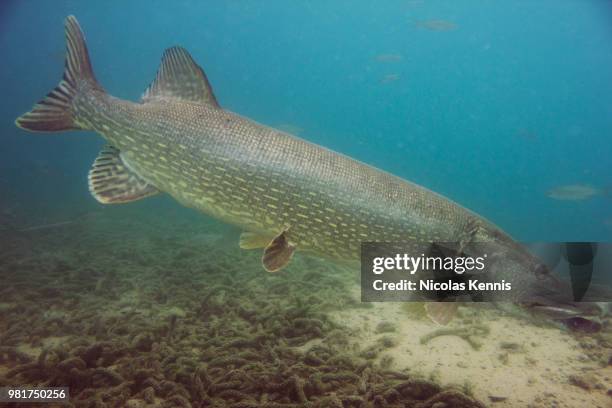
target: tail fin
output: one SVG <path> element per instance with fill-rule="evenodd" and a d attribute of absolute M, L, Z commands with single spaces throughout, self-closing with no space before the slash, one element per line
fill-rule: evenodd
<path fill-rule="evenodd" d="M 82 129 L 75 121 L 73 105 L 74 98 L 83 88 L 90 89 L 94 88 L 101 89 L 96 80 L 92 69 L 83 34 L 77 21 L 74 16 L 68 16 L 65 21 L 65 30 L 67 49 L 63 78 L 57 87 L 53 90 L 42 100 L 35 105 L 32 110 L 19 117 L 15 122 L 18 127 L 32 131 L 58 131 Z"/>

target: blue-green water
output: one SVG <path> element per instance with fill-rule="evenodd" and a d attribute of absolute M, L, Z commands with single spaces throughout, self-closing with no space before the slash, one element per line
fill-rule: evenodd
<path fill-rule="evenodd" d="M 13 121 L 58 84 L 63 70 L 65 43 L 62 21 L 73 13 L 83 27 L 97 80 L 113 96 L 136 101 L 155 76 L 163 50 L 176 44 L 185 47 L 206 72 L 221 107 L 330 148 L 434 190 L 493 221 L 520 241 L 612 241 L 612 2 L 567 0 L 515 1 L 276 1 L 4 1 L 0 2 L 1 83 L 0 114 L 0 386 L 70 386 L 71 402 L 61 406 L 94 407 L 331 407 L 372 406 L 465 407 L 605 407 L 612 394 L 612 324 L 609 305 L 600 305 L 582 327 L 569 326 L 567 316 L 533 315 L 524 308 L 500 308 L 493 304 L 461 305 L 456 317 L 444 328 L 426 318 L 422 303 L 364 303 L 359 300 L 358 272 L 298 253 L 283 273 L 266 274 L 261 266 L 261 252 L 238 249 L 239 232 L 161 195 L 125 205 L 104 206 L 89 195 L 86 173 L 105 142 L 92 132 L 29 133 L 17 128 Z"/>
<path fill-rule="evenodd" d="M 2 204 L 9 207 L 18 196 L 21 211 L 34 210 L 32 217 L 65 218 L 96 205 L 86 192 L 85 175 L 103 141 L 95 135 L 81 132 L 34 136 L 16 128 L 12 121 L 55 86 L 62 73 L 64 44 L 62 21 L 67 14 L 76 14 L 85 32 L 97 77 L 110 94 L 136 101 L 155 74 L 163 48 L 177 44 L 186 47 L 207 72 L 221 106 L 270 125 L 289 124 L 301 129 L 300 136 L 424 185 L 489 218 L 521 240 L 578 240 L 609 241 L 612 236 L 612 200 L 603 194 L 585 200 L 557 201 L 546 196 L 548 190 L 562 185 L 586 184 L 604 192 L 612 186 L 612 47 L 612 8 L 607 1 L 528 1 L 498 2 L 472 0 L 459 2 L 397 1 L 374 4 L 367 2 L 184 2 L 141 1 L 119 2 L 3 2 L 0 41 L 4 62 L 0 67 L 4 95 L 0 103 Z M 164 198 L 154 199 L 157 205 L 166 205 Z"/>

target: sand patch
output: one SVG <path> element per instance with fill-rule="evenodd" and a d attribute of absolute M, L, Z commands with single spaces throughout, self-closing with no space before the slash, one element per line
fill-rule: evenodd
<path fill-rule="evenodd" d="M 480 345 L 476 348 L 463 338 L 455 335 L 437 336 L 422 345 L 421 339 L 442 327 L 424 319 L 413 319 L 399 303 L 378 303 L 371 309 L 344 311 L 335 314 L 336 319 L 346 325 L 360 329 L 359 335 L 364 347 L 376 344 L 383 336 L 392 339 L 394 345 L 385 349 L 376 357 L 380 361 L 392 359 L 392 368 L 398 370 L 407 369 L 413 373 L 431 377 L 445 385 L 455 384 L 469 392 L 479 400 L 490 403 L 497 407 L 609 407 L 612 400 L 606 393 L 612 386 L 612 368 L 596 358 L 592 359 L 582 350 L 587 338 L 581 339 L 556 327 L 536 327 L 523 320 L 506 316 L 496 310 L 481 308 L 461 308 L 463 318 L 452 322 L 448 328 L 480 327 L 485 326 L 489 332 L 474 340 Z M 391 323 L 393 330 L 385 333 L 376 333 L 382 322 Z"/>

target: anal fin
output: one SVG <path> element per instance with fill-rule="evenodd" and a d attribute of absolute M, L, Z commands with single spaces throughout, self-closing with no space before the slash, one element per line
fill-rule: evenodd
<path fill-rule="evenodd" d="M 151 196 L 159 193 L 159 190 L 144 180 L 137 174 L 129 168 L 122 158 L 119 150 L 111 146 L 106 146 L 99 154 L 93 164 L 88 176 L 89 189 L 94 198 L 101 203 L 106 204 L 127 203 Z"/>
<path fill-rule="evenodd" d="M 241 249 L 252 249 L 265 248 L 269 244 L 271 240 L 270 236 L 263 235 L 251 232 L 243 232 L 240 236 L 240 242 L 239 244 Z"/>
<path fill-rule="evenodd" d="M 262 262 L 265 269 L 269 272 L 276 272 L 283 268 L 288 264 L 292 257 L 296 248 L 294 244 L 289 241 L 286 236 L 286 231 L 283 231 L 270 242 L 265 249 L 262 258 Z"/>

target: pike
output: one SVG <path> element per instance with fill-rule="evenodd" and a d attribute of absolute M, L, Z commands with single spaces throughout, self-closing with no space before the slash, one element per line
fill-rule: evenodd
<path fill-rule="evenodd" d="M 101 203 L 110 204 L 130 202 L 166 192 L 182 204 L 244 229 L 239 242 L 243 249 L 264 248 L 262 262 L 266 271 L 275 272 L 287 266 L 296 250 L 342 261 L 359 261 L 361 242 L 459 242 L 461 252 L 468 252 L 473 242 L 488 243 L 490 251 L 502 253 L 506 262 L 501 274 L 519 276 L 523 284 L 517 291 L 517 302 L 526 301 L 533 293 L 536 281 L 550 286 L 553 279 L 535 258 L 500 229 L 474 213 L 427 189 L 282 131 L 265 126 L 221 108 L 203 71 L 184 48 L 174 46 L 165 51 L 156 77 L 138 103 L 121 100 L 106 93 L 95 78 L 82 32 L 76 19 L 70 15 L 65 22 L 67 49 L 64 75 L 58 86 L 29 111 L 16 120 L 17 127 L 32 131 L 92 130 L 103 136 L 108 143 L 95 160 L 88 176 L 90 193 Z M 452 314 L 454 307 L 432 303 L 431 312 L 442 323 Z"/>

